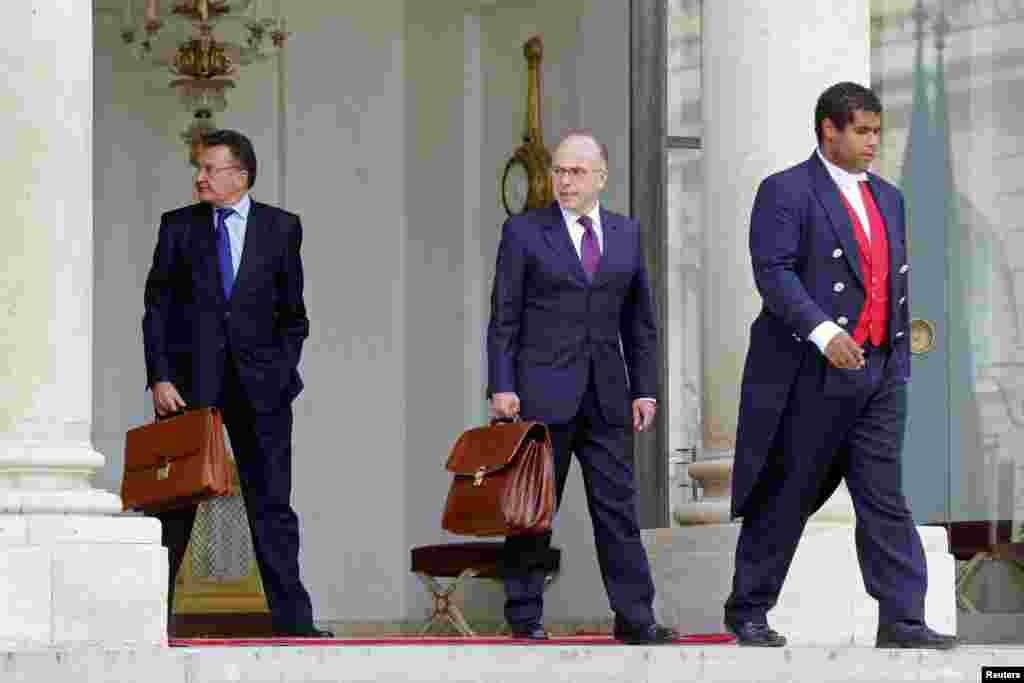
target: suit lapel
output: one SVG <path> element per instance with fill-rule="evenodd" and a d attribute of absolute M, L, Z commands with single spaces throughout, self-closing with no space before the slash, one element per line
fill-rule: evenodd
<path fill-rule="evenodd" d="M 598 285 L 614 270 L 610 266 L 611 260 L 623 253 L 622 249 L 618 248 L 619 240 L 622 234 L 618 220 L 602 207 L 600 211 L 601 219 L 602 241 L 601 257 L 597 272 L 594 278 L 593 284 Z"/>
<path fill-rule="evenodd" d="M 890 259 L 892 256 L 892 244 L 898 236 L 894 232 L 899 224 L 896 209 L 892 202 L 888 193 L 884 192 L 878 178 L 872 174 L 868 174 L 869 184 L 874 198 L 884 219 L 886 226 L 887 236 L 890 246 Z"/>
<path fill-rule="evenodd" d="M 191 223 L 193 242 L 195 246 L 194 252 L 197 256 L 196 267 L 199 272 L 200 279 L 212 290 L 220 303 L 224 301 L 223 287 L 219 263 L 213 219 L 213 206 L 205 204 L 196 204 Z"/>
<path fill-rule="evenodd" d="M 252 200 L 246 224 L 244 243 L 240 263 L 232 290 L 232 299 L 240 288 L 244 287 L 248 278 L 256 267 L 263 249 L 267 232 L 269 214 L 264 206 Z"/>
<path fill-rule="evenodd" d="M 844 254 L 849 264 L 862 286 L 864 285 L 864 277 L 860 261 L 860 251 L 855 237 L 853 225 L 848 212 L 844 205 L 840 196 L 840 190 L 815 152 L 810 159 L 812 179 L 814 191 L 827 214 L 838 239 L 842 245 Z"/>
<path fill-rule="evenodd" d="M 561 211 L 557 203 L 551 205 L 547 219 L 543 229 L 544 238 L 547 243 L 559 256 L 562 261 L 566 263 L 573 278 L 583 285 L 587 285 L 588 281 L 578 254 L 570 236 Z"/>
<path fill-rule="evenodd" d="M 898 212 L 889 193 L 885 192 L 877 177 L 869 173 L 869 184 L 876 203 L 885 223 L 889 260 L 889 297 L 890 319 L 895 319 L 894 311 L 898 310 L 897 289 L 898 277 L 893 277 L 905 260 L 905 256 L 902 252 L 903 237 L 899 232 L 900 228 L 906 229 L 902 222 L 902 217 Z M 897 254 L 897 249 L 902 250 Z"/>

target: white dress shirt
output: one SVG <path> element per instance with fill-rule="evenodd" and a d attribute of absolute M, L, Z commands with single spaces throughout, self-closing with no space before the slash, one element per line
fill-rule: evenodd
<path fill-rule="evenodd" d="M 819 147 L 816 152 L 844 197 L 854 210 L 870 242 L 871 238 L 870 224 L 859 185 L 860 181 L 868 181 L 866 172 L 856 173 L 851 173 L 835 165 L 822 154 Z M 834 322 L 830 320 L 826 320 L 814 328 L 808 337 L 814 343 L 823 355 L 828 344 L 836 334 L 845 330 Z"/>
<path fill-rule="evenodd" d="M 237 277 L 244 246 L 247 222 L 252 203 L 248 194 L 244 194 L 236 204 L 230 207 L 235 211 L 226 218 L 226 224 L 230 238 L 230 244 L 234 276 Z M 217 227 L 217 215 L 215 206 L 213 216 L 213 226 L 216 233 Z"/>
<path fill-rule="evenodd" d="M 853 208 L 870 242 L 871 238 L 871 230 L 868 216 L 859 185 L 861 181 L 867 182 L 868 177 L 866 172 L 856 173 L 851 173 L 835 165 L 822 154 L 819 149 L 817 153 L 845 198 Z"/>

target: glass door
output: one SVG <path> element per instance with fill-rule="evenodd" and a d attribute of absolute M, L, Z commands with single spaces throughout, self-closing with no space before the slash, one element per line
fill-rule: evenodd
<path fill-rule="evenodd" d="M 873 85 L 885 105 L 881 175 L 898 182 L 905 194 L 908 212 L 913 362 L 907 439 L 904 455 L 904 486 L 916 519 L 922 523 L 941 523 L 949 527 L 952 553 L 960 560 L 958 587 L 962 634 L 976 642 L 1020 641 L 1024 603 L 1024 571 L 1018 558 L 1024 541 L 1024 310 L 1017 296 L 1024 293 L 1024 142 L 1020 113 L 1024 100 L 1024 6 L 993 0 L 871 0 Z"/>

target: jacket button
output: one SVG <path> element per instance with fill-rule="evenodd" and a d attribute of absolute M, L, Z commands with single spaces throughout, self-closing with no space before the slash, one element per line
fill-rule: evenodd
<path fill-rule="evenodd" d="M 835 260 L 836 259 L 840 258 L 842 256 L 843 252 L 841 249 L 837 248 L 832 252 L 832 256 Z"/>
<path fill-rule="evenodd" d="M 896 338 L 900 338 L 904 336 L 904 332 L 902 331 L 898 331 L 895 336 Z"/>
<path fill-rule="evenodd" d="M 842 326 L 844 326 L 848 325 L 849 321 L 847 317 L 845 316 L 840 316 L 837 320 L 838 324 Z"/>
<path fill-rule="evenodd" d="M 901 274 L 906 274 L 909 270 L 909 266 L 908 264 L 904 264 L 900 267 L 899 272 Z"/>
<path fill-rule="evenodd" d="M 902 305 L 904 304 L 906 300 L 906 296 L 904 296 L 899 299 L 898 305 Z"/>
<path fill-rule="evenodd" d="M 836 282 L 833 286 L 833 291 L 837 293 L 842 293 L 840 292 L 844 291 L 845 287 L 844 283 L 840 282 Z"/>

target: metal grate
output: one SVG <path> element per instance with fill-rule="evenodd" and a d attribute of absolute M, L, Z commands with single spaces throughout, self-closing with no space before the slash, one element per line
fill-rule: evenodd
<path fill-rule="evenodd" d="M 202 503 L 199 507 L 191 540 L 192 550 L 192 574 L 197 578 L 221 580 L 238 580 L 248 576 L 254 557 L 251 537 L 243 498 L 239 495 L 213 498 Z"/>

